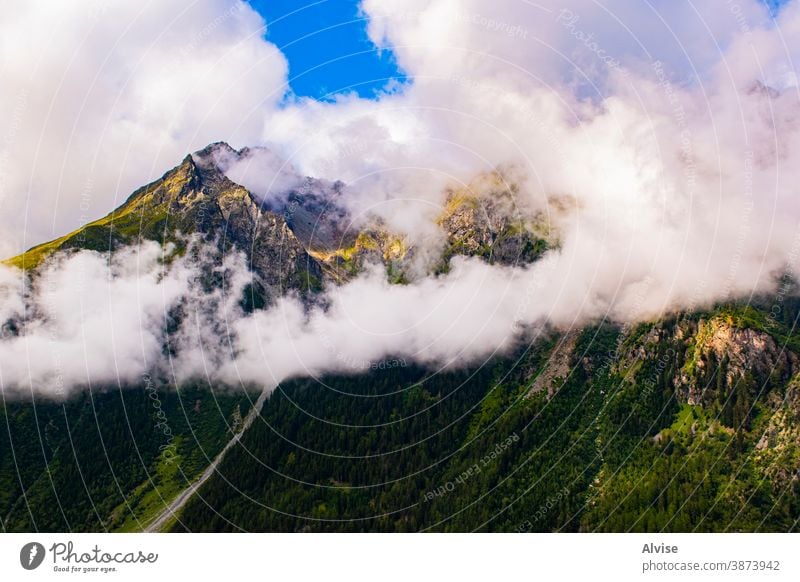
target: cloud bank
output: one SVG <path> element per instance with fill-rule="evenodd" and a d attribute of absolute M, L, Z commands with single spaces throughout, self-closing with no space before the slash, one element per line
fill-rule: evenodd
<path fill-rule="evenodd" d="M 533 292 L 545 288 L 540 269 L 495 268 L 477 259 L 457 259 L 447 277 L 422 279 L 410 285 L 390 285 L 382 268 L 374 266 L 361 277 L 330 290 L 325 299 L 312 306 L 293 295 L 284 296 L 268 309 L 247 313 L 241 303 L 251 278 L 244 253 L 231 253 L 222 260 L 206 246 L 195 241 L 194 250 L 165 262 L 173 250 L 150 241 L 117 252 L 110 261 L 96 252 L 81 251 L 48 263 L 32 283 L 18 272 L 0 268 L 0 314 L 4 323 L 0 340 L 0 388 L 5 396 L 38 395 L 63 399 L 82 387 L 98 390 L 135 385 L 146 375 L 157 374 L 169 383 L 202 382 L 228 386 L 272 388 L 287 378 L 337 371 L 352 373 L 366 371 L 389 357 L 449 367 L 507 351 L 534 322 L 545 322 L 547 301 L 533 301 Z M 208 286 L 209 273 L 216 273 L 224 283 L 220 286 Z"/>

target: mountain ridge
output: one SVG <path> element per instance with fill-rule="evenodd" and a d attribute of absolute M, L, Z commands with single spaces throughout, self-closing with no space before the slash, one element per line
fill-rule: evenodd
<path fill-rule="evenodd" d="M 289 191 L 281 203 L 259 200 L 251 191 L 230 179 L 219 165 L 220 158 L 246 159 L 253 149 L 235 150 L 225 142 L 215 142 L 189 155 L 158 179 L 137 189 L 118 207 L 105 216 L 61 237 L 35 246 L 2 263 L 33 272 L 51 255 L 57 252 L 84 249 L 106 252 L 146 239 L 183 245 L 180 235 L 223 233 L 222 251 L 234 246 L 245 253 L 252 268 L 271 286 L 306 289 L 321 289 L 325 277 L 338 284 L 358 275 L 369 262 L 383 263 L 393 282 L 405 282 L 410 278 L 417 243 L 404 234 L 391 232 L 379 217 L 357 226 L 352 223 L 347 211 L 339 202 L 345 185 L 341 182 L 332 183 L 329 188 L 315 178 L 306 177 L 300 186 Z M 514 202 L 515 190 L 497 173 L 456 191 L 449 192 L 437 224 L 442 230 L 445 243 L 439 264 L 430 266 L 433 273 L 447 271 L 450 258 L 455 255 L 476 256 L 487 261 L 510 265 L 534 262 L 553 244 L 548 228 L 521 216 Z M 277 270 L 282 274 L 278 279 L 271 275 Z M 286 252 L 274 254 L 276 247 Z"/>

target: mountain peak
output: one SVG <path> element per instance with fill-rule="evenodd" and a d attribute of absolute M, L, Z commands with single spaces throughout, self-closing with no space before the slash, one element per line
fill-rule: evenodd
<path fill-rule="evenodd" d="M 194 163 L 202 169 L 219 171 L 231 162 L 229 161 L 240 158 L 241 152 L 236 150 L 227 143 L 223 141 L 218 141 L 210 144 L 188 156 L 193 159 Z"/>
<path fill-rule="evenodd" d="M 56 240 L 35 247 L 6 263 L 25 269 L 34 269 L 50 255 L 60 250 L 85 249 L 107 252 L 142 239 L 179 242 L 187 235 L 196 233 L 207 239 L 223 238 L 225 247 L 232 244 L 246 252 L 252 253 L 254 248 L 263 245 L 290 245 L 292 256 L 300 257 L 302 249 L 280 216 L 263 212 L 255 199 L 246 188 L 227 178 L 218 163 L 222 156 L 238 156 L 237 152 L 224 142 L 216 142 L 184 158 L 180 164 L 166 172 L 162 177 L 138 189 L 119 207 L 106 216 Z M 266 261 L 258 261 L 256 267 L 267 269 Z"/>

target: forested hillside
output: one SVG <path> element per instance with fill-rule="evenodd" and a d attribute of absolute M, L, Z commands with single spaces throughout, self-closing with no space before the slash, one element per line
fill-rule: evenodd
<path fill-rule="evenodd" d="M 772 321 L 755 308 L 727 308 L 628 329 L 606 325 L 544 340 L 512 357 L 467 370 L 432 374 L 417 368 L 390 368 L 363 376 L 300 380 L 286 384 L 276 392 L 241 443 L 186 508 L 174 530 L 323 531 L 786 531 L 796 529 L 800 510 L 800 380 L 791 329 L 798 307 L 790 303 L 784 313 L 787 322 Z"/>

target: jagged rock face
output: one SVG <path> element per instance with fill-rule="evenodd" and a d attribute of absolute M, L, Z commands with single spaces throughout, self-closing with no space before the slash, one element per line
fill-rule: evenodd
<path fill-rule="evenodd" d="M 280 294 L 287 289 L 313 289 L 319 287 L 322 271 L 319 264 L 308 254 L 283 217 L 277 213 L 262 209 L 250 192 L 228 179 L 209 158 L 210 149 L 221 145 L 215 144 L 186 159 L 182 165 L 190 165 L 189 173 L 195 174 L 190 180 L 198 189 L 185 197 L 188 205 L 183 213 L 194 219 L 202 232 L 218 236 L 222 250 L 234 248 L 244 252 L 254 273 L 258 275 L 260 283 L 273 290 L 271 295 Z"/>
<path fill-rule="evenodd" d="M 714 314 L 707 318 L 697 319 L 690 314 L 669 320 L 646 324 L 647 329 L 630 342 L 624 332 L 620 337 L 612 371 L 624 377 L 640 363 L 653 359 L 660 349 L 664 356 L 658 367 L 662 372 L 668 369 L 674 374 L 669 379 L 680 402 L 692 405 L 700 405 L 726 398 L 749 375 L 757 385 L 769 382 L 784 386 L 800 369 L 800 361 L 795 352 L 780 345 L 772 335 L 764 330 L 737 324 L 731 315 L 724 312 Z"/>
<path fill-rule="evenodd" d="M 765 333 L 751 329 L 738 329 L 733 327 L 730 322 L 721 317 L 716 317 L 707 322 L 701 320 L 697 334 L 697 347 L 706 355 L 713 352 L 717 360 L 728 359 L 728 373 L 730 377 L 740 376 L 751 369 L 766 375 L 779 366 L 789 366 L 791 370 L 797 366 L 796 357 L 793 353 L 781 350 L 772 337 Z M 699 369 L 705 366 L 705 359 L 699 359 L 697 365 Z"/>
<path fill-rule="evenodd" d="M 301 187 L 289 193 L 287 200 L 282 210 L 283 215 L 295 235 L 307 249 L 322 252 L 329 252 L 354 245 L 358 234 L 348 213 L 341 202 L 343 184 L 339 182 L 331 184 L 311 178 L 307 178 Z"/>
<path fill-rule="evenodd" d="M 438 221 L 446 233 L 448 246 L 445 252 L 445 258 L 456 255 L 480 256 L 491 262 L 508 265 L 529 263 L 537 259 L 548 248 L 543 232 L 537 234 L 537 228 L 531 218 L 520 211 L 515 202 L 516 191 L 495 174 L 482 178 L 477 185 L 464 191 L 454 191 L 449 193 L 444 212 Z"/>
<path fill-rule="evenodd" d="M 735 326 L 729 317 L 718 315 L 706 321 L 701 319 L 698 323 L 690 344 L 690 354 L 680 376 L 675 381 L 689 404 L 701 403 L 709 397 L 707 381 L 698 381 L 698 379 L 707 379 L 712 373 L 723 374 L 716 384 L 729 391 L 748 374 L 754 374 L 761 378 L 778 377 L 785 382 L 798 370 L 798 357 L 792 352 L 779 346 L 773 337 L 763 331 L 750 328 L 740 328 Z"/>

